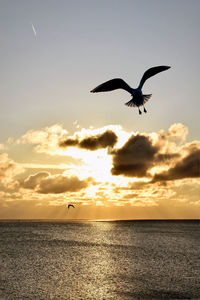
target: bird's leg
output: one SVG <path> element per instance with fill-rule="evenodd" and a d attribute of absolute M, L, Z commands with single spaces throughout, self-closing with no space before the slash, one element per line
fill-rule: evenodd
<path fill-rule="evenodd" d="M 139 108 L 138 106 L 139 114 L 142 114 L 141 110 Z"/>
<path fill-rule="evenodd" d="M 147 111 L 144 106 L 143 104 L 144 112 L 147 113 Z"/>

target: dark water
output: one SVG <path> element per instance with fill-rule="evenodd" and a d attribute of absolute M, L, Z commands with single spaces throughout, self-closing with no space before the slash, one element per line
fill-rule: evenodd
<path fill-rule="evenodd" d="M 121 221 L 119 222 L 85 222 L 80 223 L 54 222 L 0 222 L 0 299 L 139 299 L 200 299 L 200 221 Z"/>

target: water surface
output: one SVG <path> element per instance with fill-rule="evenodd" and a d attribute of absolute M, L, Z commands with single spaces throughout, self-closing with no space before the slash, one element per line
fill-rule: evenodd
<path fill-rule="evenodd" d="M 199 240 L 200 234 L 199 221 L 119 221 L 116 222 L 0 222 L 0 299 L 139 299 L 200 299 L 200 244 Z"/>

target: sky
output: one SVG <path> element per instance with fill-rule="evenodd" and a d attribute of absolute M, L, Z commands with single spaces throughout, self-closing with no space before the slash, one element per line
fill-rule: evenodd
<path fill-rule="evenodd" d="M 199 118 L 200 105 L 198 92 L 200 39 L 199 34 L 200 23 L 199 16 L 200 4 L 199 0 L 139 1 L 95 1 L 54 1 L 0 0 L 0 40 L 1 45 L 0 58 L 0 97 L 1 101 L 0 124 L 0 219 L 151 219 L 174 218 L 200 218 L 200 151 Z M 137 109 L 128 107 L 123 104 L 130 100 L 130 94 L 123 90 L 118 90 L 107 93 L 91 94 L 90 90 L 105 81 L 114 78 L 122 78 L 133 88 L 137 87 L 143 74 L 149 67 L 167 65 L 172 68 L 147 80 L 144 85 L 142 92 L 153 95 L 146 105 L 147 113 L 139 115 Z M 74 204 L 75 209 L 66 209 L 69 203 Z"/>

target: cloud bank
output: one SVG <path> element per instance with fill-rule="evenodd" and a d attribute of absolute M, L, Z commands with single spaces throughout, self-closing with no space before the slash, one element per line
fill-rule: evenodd
<path fill-rule="evenodd" d="M 200 188 L 200 141 L 186 141 L 188 130 L 183 124 L 178 123 L 170 126 L 168 130 L 160 130 L 156 132 L 141 132 L 127 131 L 117 124 L 98 128 L 76 128 L 72 135 L 61 125 L 57 124 L 37 130 L 29 130 L 19 139 L 7 145 L 7 149 L 1 149 L 5 152 L 11 147 L 13 152 L 14 147 L 18 147 L 16 153 L 19 153 L 19 147 L 23 152 L 23 157 L 20 155 L 17 163 L 6 153 L 0 154 L 0 205 L 3 211 L 15 211 L 15 207 L 20 203 L 19 208 L 24 207 L 28 208 L 30 202 L 35 212 L 52 206 L 63 207 L 63 217 L 65 217 L 66 202 L 72 201 L 82 207 L 110 207 L 110 212 L 114 207 L 135 208 L 140 209 L 140 216 L 144 216 L 143 209 L 151 208 L 152 216 L 156 216 L 152 212 L 156 211 L 158 216 L 162 217 L 168 206 L 172 207 L 170 214 L 177 217 L 181 206 L 184 213 L 181 216 L 188 216 L 188 206 L 192 216 L 200 204 L 199 194 Z M 29 151 L 26 159 L 24 148 Z"/>
<path fill-rule="evenodd" d="M 112 176 L 120 176 L 132 178 L 148 178 L 151 183 L 168 181 L 173 180 L 178 180 L 186 178 L 197 178 L 199 175 L 199 157 L 200 141 L 195 141 L 188 143 L 185 142 L 188 132 L 188 128 L 180 123 L 174 123 L 167 131 L 161 130 L 159 132 L 145 133 L 128 133 L 118 126 L 115 131 L 113 126 L 91 130 L 83 129 L 79 131 L 75 132 L 73 136 L 68 136 L 68 131 L 64 129 L 61 125 L 55 125 L 39 130 L 30 130 L 21 138 L 21 142 L 35 144 L 34 150 L 39 153 L 44 153 L 54 155 L 63 155 L 63 151 L 68 151 L 69 148 L 75 148 L 79 149 L 79 156 L 84 162 L 85 156 L 84 151 L 82 156 L 80 150 L 87 150 L 93 152 L 102 149 L 108 148 L 104 161 L 105 162 L 108 156 L 111 157 L 112 163 L 109 171 Z M 68 152 L 73 158 L 73 152 Z"/>

